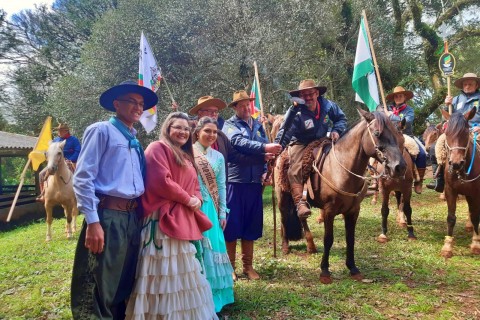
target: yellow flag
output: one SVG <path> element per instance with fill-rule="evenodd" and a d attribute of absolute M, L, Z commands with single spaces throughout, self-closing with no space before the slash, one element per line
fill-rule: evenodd
<path fill-rule="evenodd" d="M 37 171 L 41 163 L 43 163 L 46 159 L 45 153 L 48 149 L 51 139 L 52 141 L 52 136 L 51 121 L 52 119 L 49 115 L 45 121 L 36 144 L 34 150 L 30 152 L 28 156 L 32 163 L 33 171 Z"/>

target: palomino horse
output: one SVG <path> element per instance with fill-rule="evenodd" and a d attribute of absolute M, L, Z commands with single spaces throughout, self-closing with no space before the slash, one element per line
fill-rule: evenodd
<path fill-rule="evenodd" d="M 468 204 L 470 221 L 472 222 L 473 226 L 472 242 L 470 246 L 472 254 L 480 254 L 480 240 L 479 231 L 480 209 L 480 199 L 478 191 L 480 186 L 480 152 L 470 137 L 468 121 L 477 113 L 475 107 L 463 115 L 460 113 L 454 113 L 451 115 L 442 109 L 442 114 L 449 122 L 448 126 L 445 132 L 446 139 L 445 143 L 447 151 L 447 160 L 445 166 L 445 194 L 448 208 L 447 225 L 447 235 L 444 241 L 444 245 L 441 250 L 441 255 L 446 258 L 453 257 L 453 231 L 456 221 L 456 202 L 458 194 L 465 195 Z"/>
<path fill-rule="evenodd" d="M 54 206 L 59 205 L 63 207 L 66 218 L 66 224 L 65 231 L 68 239 L 72 239 L 72 235 L 76 230 L 76 219 L 78 212 L 76 200 L 73 188 L 73 174 L 68 167 L 63 156 L 63 150 L 66 141 L 51 143 L 47 152 L 47 168 L 49 176 L 45 183 L 45 195 L 44 193 L 47 226 L 46 241 L 50 241 L 52 237 L 51 232 L 51 226 L 53 219 L 52 212 Z M 73 221 L 73 229 L 72 226 L 72 219 Z"/>
<path fill-rule="evenodd" d="M 329 267 L 329 256 L 333 241 L 333 226 L 335 215 L 343 214 L 345 223 L 347 251 L 346 264 L 353 279 L 359 280 L 363 278 L 355 263 L 354 256 L 355 228 L 360 209 L 360 204 L 365 196 L 367 187 L 367 181 L 364 175 L 370 157 L 374 157 L 385 166 L 385 172 L 392 177 L 399 177 L 405 175 L 406 165 L 402 156 L 403 142 L 403 137 L 398 134 L 396 129 L 384 114 L 379 112 L 370 113 L 359 109 L 361 120 L 350 129 L 332 146 L 332 150 L 326 156 L 322 167 L 314 161 L 311 177 L 313 198 L 309 195 L 310 203 L 324 210 L 324 252 L 321 263 L 321 269 L 320 282 L 327 284 L 332 282 Z M 307 223 L 305 218 L 299 223 L 290 193 L 279 191 L 278 196 L 279 207 L 282 213 L 282 227 L 285 231 L 282 235 L 283 241 L 282 246 L 288 246 L 288 240 L 284 235 L 301 233 L 301 231 L 292 231 L 292 228 L 299 228 Z M 285 223 L 285 221 L 294 222 L 298 223 Z"/>

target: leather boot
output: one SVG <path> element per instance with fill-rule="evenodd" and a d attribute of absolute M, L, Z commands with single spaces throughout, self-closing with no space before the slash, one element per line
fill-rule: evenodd
<path fill-rule="evenodd" d="M 295 184 L 291 185 L 291 192 L 294 202 L 296 206 L 297 214 L 299 218 L 306 218 L 310 216 L 311 212 L 308 206 L 306 201 L 302 200 L 303 190 L 303 185 L 298 184 Z"/>
<path fill-rule="evenodd" d="M 241 243 L 242 251 L 243 273 L 251 280 L 256 280 L 260 279 L 260 277 L 256 271 L 254 269 L 252 264 L 253 262 L 253 257 L 254 241 L 250 240 L 243 240 L 242 238 Z"/>
<path fill-rule="evenodd" d="M 419 176 L 419 180 L 414 182 L 414 190 L 417 194 L 421 194 L 422 193 L 422 189 L 425 172 L 426 168 L 417 168 L 417 169 Z"/>
<path fill-rule="evenodd" d="M 233 270 L 232 277 L 233 281 L 237 281 L 238 279 L 238 278 L 235 272 L 235 267 L 236 251 L 236 247 L 237 241 L 233 241 L 229 242 L 226 242 L 226 247 L 230 262 L 232 266 Z"/>
<path fill-rule="evenodd" d="M 431 183 L 427 184 L 427 188 L 432 189 L 438 192 L 443 192 L 445 186 L 444 171 L 444 165 L 440 165 L 439 163 L 435 176 L 435 178 Z"/>

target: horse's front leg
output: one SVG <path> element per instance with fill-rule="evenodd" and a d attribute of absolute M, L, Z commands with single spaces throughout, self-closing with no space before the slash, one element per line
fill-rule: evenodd
<path fill-rule="evenodd" d="M 72 229 L 71 225 L 72 223 L 73 207 L 70 205 L 62 205 L 66 219 L 65 230 L 65 232 L 67 239 L 71 239 L 72 237 Z"/>
<path fill-rule="evenodd" d="M 415 235 L 414 234 L 414 230 L 412 220 L 412 210 L 410 202 L 410 197 L 404 197 L 403 208 L 403 210 L 407 220 L 407 224 L 408 240 L 415 240 L 417 239 Z"/>
<path fill-rule="evenodd" d="M 389 197 L 390 191 L 384 189 L 382 193 L 382 205 L 381 209 L 382 223 L 381 222 L 382 228 L 382 232 L 383 233 L 378 236 L 377 241 L 381 243 L 385 243 L 388 241 L 388 237 L 386 236 L 388 231 L 388 227 L 389 205 Z"/>
<path fill-rule="evenodd" d="M 305 219 L 300 219 L 304 232 L 307 245 L 307 253 L 314 254 L 312 253 L 317 253 L 317 249 L 314 243 L 313 236 L 310 230 L 307 222 L 307 218 L 303 218 Z"/>
<path fill-rule="evenodd" d="M 479 233 L 480 213 L 480 201 L 470 196 L 466 197 L 468 203 L 469 209 L 469 220 L 472 225 L 472 242 L 470 247 L 472 254 L 480 255 L 480 237 Z"/>
<path fill-rule="evenodd" d="M 329 270 L 329 257 L 331 248 L 333 244 L 334 237 L 333 232 L 334 214 L 329 210 L 324 209 L 324 242 L 324 251 L 321 262 L 321 267 L 320 282 L 324 284 L 332 284 L 331 274 Z"/>
<path fill-rule="evenodd" d="M 450 189 L 448 191 L 446 188 L 445 197 L 446 195 L 448 213 L 447 218 L 447 236 L 445 237 L 444 244 L 441 250 L 441 255 L 446 259 L 453 257 L 453 251 L 454 241 L 453 232 L 456 222 L 456 204 L 457 194 Z"/>
<path fill-rule="evenodd" d="M 74 207 L 73 205 L 72 216 L 72 233 L 76 233 L 77 229 L 77 219 L 79 211 L 78 210 L 77 204 L 75 203 Z"/>
<path fill-rule="evenodd" d="M 359 209 L 357 211 L 345 213 L 344 215 L 345 221 L 346 243 L 346 252 L 347 250 L 346 258 L 346 267 L 350 270 L 350 274 L 353 279 L 358 281 L 363 279 L 363 276 L 359 270 L 356 266 L 354 257 L 355 235 L 355 230 L 358 217 L 359 213 Z"/>
<path fill-rule="evenodd" d="M 52 228 L 53 216 L 52 212 L 53 210 L 53 206 L 47 201 L 45 202 L 46 218 L 47 229 L 46 234 L 46 240 L 44 241 L 50 242 L 52 238 Z"/>
<path fill-rule="evenodd" d="M 395 196 L 397 203 L 397 219 L 396 219 L 398 226 L 403 228 L 407 226 L 407 224 L 405 220 L 404 205 L 402 197 L 402 193 L 399 191 L 395 191 Z"/>

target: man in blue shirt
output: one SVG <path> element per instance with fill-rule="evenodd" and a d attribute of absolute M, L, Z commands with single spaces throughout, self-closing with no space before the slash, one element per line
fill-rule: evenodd
<path fill-rule="evenodd" d="M 262 236 L 263 220 L 262 185 L 266 171 L 265 163 L 260 163 L 253 161 L 249 163 L 240 163 L 228 162 L 227 206 L 230 210 L 224 234 L 226 242 L 228 254 L 233 267 L 235 268 L 236 245 L 237 239 L 241 239 L 243 273 L 250 279 L 255 280 L 261 278 L 252 266 L 253 261 L 254 241 Z M 243 89 L 233 94 L 233 100 L 229 105 L 235 111 L 235 115 L 226 121 L 222 130 L 230 140 L 233 147 L 242 153 L 253 156 L 261 157 L 265 154 L 271 154 L 278 155 L 283 147 L 276 143 L 269 143 L 265 132 L 260 122 L 251 116 L 250 103 L 252 99 Z M 236 274 L 231 275 L 236 281 Z"/>
<path fill-rule="evenodd" d="M 100 97 L 100 106 L 117 113 L 107 121 L 94 123 L 87 128 L 83 137 L 83 147 L 80 153 L 74 178 L 74 188 L 79 210 L 85 217 L 75 254 L 72 276 L 71 291 L 71 308 L 74 319 L 124 319 L 127 300 L 133 288 L 140 238 L 141 223 L 136 213 L 137 198 L 144 193 L 144 185 L 145 159 L 141 145 L 135 137 L 136 131 L 132 125 L 139 121 L 143 111 L 155 106 L 158 101 L 156 94 L 149 89 L 138 85 L 133 81 L 126 81 L 105 91 Z"/>
<path fill-rule="evenodd" d="M 76 164 L 81 148 L 80 142 L 77 137 L 70 134 L 70 130 L 67 124 L 61 122 L 56 129 L 58 136 L 53 139 L 52 142 L 59 142 L 66 141 L 63 151 L 64 156 L 67 161 L 68 166 L 72 171 L 75 170 Z M 44 184 L 49 176 L 48 170 L 45 168 L 39 172 L 40 195 L 36 199 L 35 201 L 44 202 Z"/>
<path fill-rule="evenodd" d="M 297 215 L 301 218 L 307 218 L 311 213 L 306 201 L 303 197 L 303 157 L 306 147 L 312 142 L 321 138 L 326 137 L 329 132 L 330 137 L 333 141 L 337 140 L 346 128 L 346 118 L 343 112 L 336 103 L 323 97 L 323 94 L 327 91 L 326 87 L 317 85 L 313 79 L 305 79 L 300 82 L 298 89 L 290 92 L 291 97 L 298 97 L 304 100 L 305 104 L 289 109 L 294 113 L 294 117 L 290 127 L 285 128 L 287 121 L 283 122 L 281 128 L 277 134 L 275 141 L 281 144 L 283 148 L 288 147 L 289 149 L 290 165 L 287 173 L 291 188 L 291 194 L 297 209 Z"/>
<path fill-rule="evenodd" d="M 480 132 L 480 112 L 480 77 L 473 73 L 465 73 L 463 77 L 456 80 L 453 84 L 460 90 L 460 94 L 455 97 L 449 96 L 446 97 L 444 102 L 447 107 L 452 106 L 453 112 L 460 112 L 464 114 L 476 106 L 477 110 L 475 116 L 469 120 L 469 124 L 472 128 L 472 132 Z M 435 179 L 431 183 L 427 185 L 427 188 L 432 189 L 438 192 L 443 192 L 445 183 L 444 178 L 444 165 L 443 161 L 439 159 L 439 156 L 436 156 L 438 166 Z M 440 146 L 444 144 L 445 136 L 443 133 L 435 144 Z M 440 155 L 439 154 L 436 149 L 436 155 Z M 474 124 L 478 124 L 475 127 Z"/>

